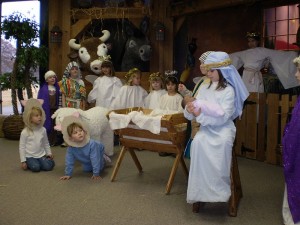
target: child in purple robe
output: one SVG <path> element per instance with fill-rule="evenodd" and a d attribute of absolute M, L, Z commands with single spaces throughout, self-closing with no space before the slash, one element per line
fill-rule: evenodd
<path fill-rule="evenodd" d="M 282 141 L 283 147 L 283 163 L 285 182 L 286 186 L 285 187 L 283 203 L 282 211 L 283 217 L 283 221 L 285 225 L 300 225 L 300 138 L 300 96 L 292 112 L 291 120 L 287 124 L 285 128 L 283 137 Z M 297 67 L 297 71 L 295 76 L 299 82 L 300 80 L 300 56 L 293 60 L 293 61 Z"/>
<path fill-rule="evenodd" d="M 56 145 L 58 141 L 57 138 L 57 133 L 54 129 L 55 123 L 51 116 L 59 107 L 59 100 L 60 92 L 58 84 L 56 75 L 54 71 L 49 70 L 49 71 L 45 73 L 45 82 L 41 87 L 38 93 L 37 99 L 43 99 L 44 101 L 43 105 L 42 106 L 45 112 L 46 116 L 46 120 L 44 126 L 46 128 L 49 141 L 49 142 L 51 146 Z"/>

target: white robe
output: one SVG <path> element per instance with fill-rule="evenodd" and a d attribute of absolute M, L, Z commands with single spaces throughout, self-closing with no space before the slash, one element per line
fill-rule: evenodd
<path fill-rule="evenodd" d="M 162 95 L 159 101 L 159 109 L 168 110 L 172 110 L 180 112 L 184 111 L 181 105 L 181 104 L 183 97 L 179 94 L 177 93 L 173 96 L 168 95 L 168 93 Z"/>
<path fill-rule="evenodd" d="M 122 86 L 122 83 L 120 79 L 116 77 L 101 76 L 96 79 L 93 84 L 93 88 L 89 94 L 88 97 L 88 102 L 92 102 L 96 101 L 96 106 L 98 106 L 106 108 L 110 108 L 111 103 L 116 97 L 120 90 Z"/>
<path fill-rule="evenodd" d="M 231 196 L 230 181 L 230 173 L 233 143 L 235 138 L 236 128 L 231 118 L 235 110 L 235 103 L 234 105 L 235 95 L 234 90 L 229 84 L 224 90 L 215 90 L 216 86 L 214 82 L 208 90 L 207 88 L 209 84 L 202 84 L 196 98 L 205 100 L 215 104 L 219 104 L 225 113 L 222 117 L 215 117 L 202 113 L 196 118 L 196 121 L 201 124 L 201 129 L 196 134 L 191 145 L 191 158 L 187 194 L 187 203 L 204 202 L 227 202 Z M 195 118 L 192 114 L 189 114 L 185 109 L 184 114 L 187 119 L 191 120 Z"/>
<path fill-rule="evenodd" d="M 151 91 L 147 97 L 145 99 L 145 108 L 151 109 L 155 109 L 159 108 L 159 101 L 162 95 L 166 94 L 168 92 L 164 89 L 160 89 L 162 90 L 155 90 Z"/>
<path fill-rule="evenodd" d="M 261 47 L 257 47 L 242 51 L 233 53 L 229 55 L 232 60 L 232 64 L 238 69 L 244 67 L 242 78 L 249 92 L 264 92 L 264 89 L 262 75 L 260 71 L 265 65 L 269 61 L 274 69 L 275 74 L 277 75 L 284 88 L 286 89 L 298 86 L 299 85 L 294 75 L 296 71 L 296 68 L 293 63 L 293 59 L 298 56 L 295 51 L 282 51 L 269 49 Z"/>
<path fill-rule="evenodd" d="M 284 194 L 282 210 L 283 221 L 284 225 L 300 225 L 300 222 L 296 223 L 294 223 L 290 210 L 287 198 L 287 193 L 286 186 L 285 184 Z"/>
<path fill-rule="evenodd" d="M 120 90 L 117 96 L 112 103 L 110 108 L 113 109 L 120 109 L 136 107 L 144 107 L 144 101 L 147 95 L 148 95 L 147 91 L 140 86 L 134 86 L 124 85 Z"/>

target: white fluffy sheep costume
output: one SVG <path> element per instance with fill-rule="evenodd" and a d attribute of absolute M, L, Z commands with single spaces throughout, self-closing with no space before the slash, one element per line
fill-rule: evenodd
<path fill-rule="evenodd" d="M 55 120 L 56 124 L 57 125 L 61 124 L 64 118 L 64 117 L 69 116 L 76 112 L 78 112 L 82 121 L 86 123 L 89 129 L 90 133 L 90 137 L 95 140 L 100 141 L 105 147 L 105 154 L 111 157 L 114 153 L 113 134 L 113 132 L 110 127 L 108 119 L 106 116 L 109 111 L 107 108 L 99 107 L 97 106 L 85 111 L 84 111 L 80 109 L 70 108 L 61 108 L 55 111 L 55 112 L 52 116 L 53 120 L 55 117 L 56 121 Z"/>

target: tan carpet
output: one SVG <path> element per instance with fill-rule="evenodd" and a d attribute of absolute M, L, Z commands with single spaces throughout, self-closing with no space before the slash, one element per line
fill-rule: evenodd
<path fill-rule="evenodd" d="M 159 224 L 166 225 L 170 224 L 175 225 L 218 225 L 222 224 L 241 225 L 282 225 L 281 208 L 284 186 L 282 168 L 264 163 L 238 157 L 239 168 L 244 196 L 240 203 L 237 217 L 234 218 L 227 216 L 227 204 L 207 204 L 199 214 L 192 213 L 191 206 L 186 203 L 186 187 L 187 183 L 181 168 L 178 169 L 170 195 L 164 195 L 165 187 L 174 157 L 159 157 L 157 153 L 142 151 L 137 152 L 139 158 L 143 167 L 144 173 L 139 174 L 129 154 L 125 156 L 115 182 L 110 182 L 110 178 L 113 168 L 107 168 L 103 174 L 103 180 L 96 182 L 89 179 L 91 175 L 81 172 L 80 165 L 76 165 L 74 176 L 70 181 L 60 181 L 59 177 L 64 174 L 64 160 L 65 148 L 59 147 L 52 148 L 55 157 L 56 165 L 54 171 L 48 172 L 33 173 L 29 171 L 22 171 L 20 167 L 18 149 L 18 142 L 0 138 L 0 225 L 125 225 L 154 225 Z M 112 159 L 115 163 L 120 148 L 116 148 L 116 156 Z"/>

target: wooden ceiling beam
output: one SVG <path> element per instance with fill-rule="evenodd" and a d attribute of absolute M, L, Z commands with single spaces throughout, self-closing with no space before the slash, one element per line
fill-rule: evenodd
<path fill-rule="evenodd" d="M 189 1 L 183 1 L 172 5 L 167 8 L 167 15 L 170 17 L 177 17 L 184 16 L 189 14 L 193 14 L 201 12 L 209 11 L 222 8 L 229 7 L 233 7 L 233 6 L 245 4 L 250 5 L 260 1 L 262 0 L 221 0 L 223 1 L 217 0 L 205 0 L 199 1 L 195 0 L 191 0 Z"/>
<path fill-rule="evenodd" d="M 92 7 L 94 8 L 84 9 L 72 9 L 71 12 L 71 19 L 77 20 L 78 19 L 121 19 L 125 18 L 132 19 L 143 18 L 144 16 L 149 15 L 149 8 L 145 7 L 133 8 L 125 8 L 121 7 L 117 8 L 104 8 Z"/>

